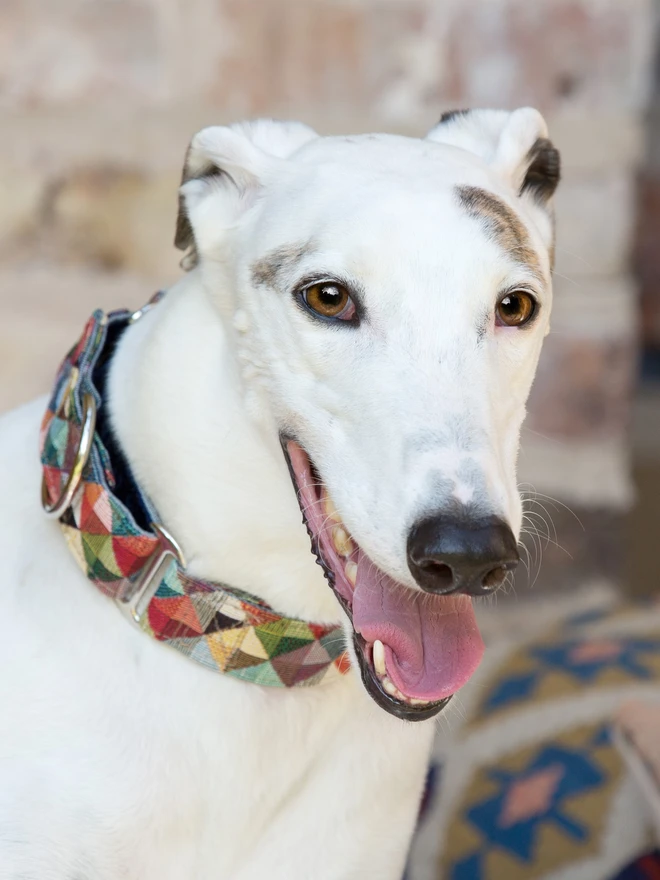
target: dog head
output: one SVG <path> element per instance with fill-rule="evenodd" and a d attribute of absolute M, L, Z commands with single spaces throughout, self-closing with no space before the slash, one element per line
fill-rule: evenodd
<path fill-rule="evenodd" d="M 559 178 L 559 157 L 536 110 L 447 113 L 424 140 L 384 135 L 322 138 L 303 125 L 264 121 L 202 130 L 192 141 L 185 166 L 176 242 L 232 327 L 250 412 L 272 432 L 281 436 L 315 549 L 349 618 L 365 685 L 380 705 L 403 718 L 425 718 L 435 714 L 474 671 L 483 650 L 470 598 L 496 589 L 516 563 L 522 511 L 515 475 L 519 433 L 542 342 L 549 327 L 554 232 L 551 199 Z"/>

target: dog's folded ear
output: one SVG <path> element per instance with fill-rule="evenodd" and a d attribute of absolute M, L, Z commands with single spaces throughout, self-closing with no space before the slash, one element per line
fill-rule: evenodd
<path fill-rule="evenodd" d="M 444 113 L 439 122 L 427 135 L 427 139 L 461 148 L 478 156 L 507 181 L 520 196 L 530 195 L 540 205 L 546 204 L 552 196 L 560 180 L 560 154 L 548 138 L 547 126 L 541 114 L 533 108 L 522 108 L 512 112 L 493 110 L 461 110 Z"/>
<path fill-rule="evenodd" d="M 554 260 L 554 214 L 551 200 L 560 179 L 560 155 L 549 139 L 546 123 L 541 114 L 533 108 L 521 108 L 512 112 L 493 110 L 463 110 L 446 112 L 426 137 L 430 140 L 459 148 L 478 156 L 524 201 L 548 249 L 551 265 Z"/>
<path fill-rule="evenodd" d="M 174 244 L 178 248 L 188 252 L 181 262 L 187 271 L 197 264 L 200 252 L 216 243 L 222 230 L 234 224 L 241 213 L 254 202 L 260 189 L 288 156 L 317 136 L 313 130 L 299 123 L 263 119 L 226 126 L 216 126 L 203 129 L 194 136 L 186 154 L 179 194 L 179 206 Z"/>

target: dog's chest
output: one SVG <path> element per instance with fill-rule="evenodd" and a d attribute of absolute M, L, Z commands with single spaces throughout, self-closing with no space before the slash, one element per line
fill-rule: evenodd
<path fill-rule="evenodd" d="M 425 765 L 427 736 L 381 716 L 350 679 L 325 693 L 265 693 L 254 685 L 237 683 L 195 668 L 190 662 L 136 634 L 121 629 L 127 625 L 120 618 L 111 649 L 107 630 L 97 627 L 94 637 L 82 638 L 67 659 L 59 649 L 52 654 L 47 696 L 20 679 L 10 713 L 15 735 L 0 723 L 0 736 L 18 758 L 10 782 L 13 803 L 11 816 L 23 836 L 34 841 L 34 863 L 46 852 L 55 827 L 62 866 L 61 880 L 68 880 L 71 867 L 84 860 L 100 880 L 124 876 L 132 880 L 259 880 L 267 870 L 272 878 L 323 878 L 324 872 L 309 874 L 310 867 L 323 862 L 328 878 L 351 877 L 354 866 L 366 866 L 384 829 L 389 829 L 387 845 L 377 853 L 389 866 L 401 864 L 415 815 Z M 40 705 L 32 720 L 44 733 L 37 737 L 23 707 Z M 40 795 L 38 812 L 28 792 L 38 776 Z M 70 706 L 69 710 L 52 723 L 57 707 Z"/>
<path fill-rule="evenodd" d="M 51 647 L 45 685 L 19 671 L 5 702 L 12 725 L 0 723 L 0 737 L 16 759 L 2 781 L 7 800 L 0 807 L 0 828 L 10 818 L 21 837 L 32 841 L 27 869 L 51 857 L 52 832 L 57 835 L 62 880 L 80 860 L 94 867 L 93 877 L 112 880 L 119 876 L 144 880 L 220 880 L 257 880 L 268 867 L 271 878 L 309 877 L 309 865 L 327 859 L 331 877 L 349 877 L 352 866 L 362 863 L 386 828 L 392 831 L 384 853 L 394 865 L 403 859 L 422 782 L 428 736 L 379 714 L 351 678 L 324 692 L 296 693 L 269 692 L 196 669 L 189 661 L 135 633 L 119 618 L 119 627 L 92 619 L 88 634 L 61 630 Z M 0 836 L 0 854 L 12 844 Z M 40 627 L 39 641 L 47 639 L 47 629 Z M 36 808 L 33 795 L 38 781 L 39 799 Z M 15 656 L 20 669 L 27 658 Z"/>

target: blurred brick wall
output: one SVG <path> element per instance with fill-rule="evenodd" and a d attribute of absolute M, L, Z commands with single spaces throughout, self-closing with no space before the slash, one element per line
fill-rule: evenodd
<path fill-rule="evenodd" d="M 654 0 L 656 18 L 655 25 L 655 55 L 653 69 L 652 92 L 646 117 L 647 137 L 644 161 L 637 180 L 638 208 L 637 233 L 635 237 L 634 266 L 640 287 L 641 317 L 641 336 L 643 345 L 655 353 L 655 379 L 660 365 L 660 151 L 660 0 Z"/>
<path fill-rule="evenodd" d="M 303 119 L 324 132 L 383 129 L 418 134 L 430 128 L 444 108 L 535 104 L 545 113 L 564 160 L 564 180 L 558 198 L 558 250 L 555 317 L 531 403 L 521 462 L 521 479 L 595 518 L 588 556 L 609 560 L 618 533 L 612 519 L 630 500 L 627 430 L 637 331 L 636 291 L 627 274 L 635 207 L 635 178 L 640 161 L 651 71 L 653 9 L 649 0 L 237 0 L 2 0 L 0 16 L 0 410 L 48 386 L 55 364 L 92 307 L 140 303 L 156 287 L 176 278 L 179 255 L 172 247 L 177 185 L 184 151 L 191 134 L 203 125 L 263 114 Z M 575 537 L 577 555 L 585 541 Z"/>

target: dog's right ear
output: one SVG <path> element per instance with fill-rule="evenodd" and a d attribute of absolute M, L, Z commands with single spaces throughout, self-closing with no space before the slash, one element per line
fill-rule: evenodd
<path fill-rule="evenodd" d="M 260 189 L 288 156 L 317 136 L 313 130 L 299 123 L 278 122 L 264 119 L 227 126 L 216 126 L 203 129 L 195 135 L 187 151 L 179 194 L 179 205 L 174 243 L 177 248 L 188 252 L 180 264 L 188 271 L 197 264 L 200 254 L 217 244 L 222 231 L 234 224 L 242 212 L 254 203 Z"/>

